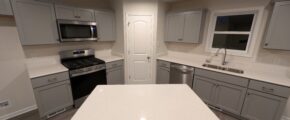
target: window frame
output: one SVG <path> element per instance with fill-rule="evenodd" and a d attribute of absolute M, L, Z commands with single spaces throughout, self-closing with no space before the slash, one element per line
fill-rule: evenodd
<path fill-rule="evenodd" d="M 258 32 L 260 28 L 261 19 L 262 19 L 263 10 L 262 6 L 257 8 L 237 9 L 226 10 L 222 10 L 212 11 L 211 15 L 210 16 L 210 22 L 208 27 L 208 31 L 207 38 L 208 36 L 206 47 L 206 51 L 209 52 L 214 53 L 216 52 L 218 48 L 214 48 L 212 47 L 214 35 L 217 34 L 228 34 L 245 35 L 249 35 L 248 41 L 247 43 L 246 50 L 238 50 L 228 49 L 227 52 L 228 54 L 237 56 L 252 57 L 253 55 L 254 50 L 256 42 L 257 42 Z M 247 14 L 253 14 L 254 16 L 252 25 L 250 31 L 215 31 L 217 19 L 218 16 L 222 16 L 239 15 L 244 15 Z M 220 51 L 223 52 L 225 51 Z"/>

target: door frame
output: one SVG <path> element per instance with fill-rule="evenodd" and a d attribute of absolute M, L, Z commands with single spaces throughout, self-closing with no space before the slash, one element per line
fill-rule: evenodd
<path fill-rule="evenodd" d="M 124 53 L 125 63 L 124 71 L 125 75 L 125 84 L 130 84 L 129 75 L 129 59 L 130 57 L 128 52 L 129 50 L 128 45 L 129 47 L 128 36 L 128 17 L 131 15 L 147 15 L 152 16 L 152 28 L 153 38 L 151 42 L 153 44 L 151 49 L 150 51 L 152 56 L 151 57 L 151 78 L 154 84 L 155 82 L 156 84 L 156 54 L 156 48 L 157 40 L 156 36 L 157 28 L 156 22 L 157 20 L 156 15 L 154 11 L 139 11 L 129 12 L 125 11 L 124 14 L 125 14 L 124 19 L 124 45 L 125 49 Z"/>

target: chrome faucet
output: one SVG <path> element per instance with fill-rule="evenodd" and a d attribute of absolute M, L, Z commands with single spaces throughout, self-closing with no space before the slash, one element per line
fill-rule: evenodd
<path fill-rule="evenodd" d="M 208 59 L 206 59 L 206 63 L 211 63 L 211 62 L 213 58 L 213 57 L 218 56 L 218 53 L 219 55 L 220 51 L 222 48 L 219 48 L 218 48 L 215 54 L 213 55 L 215 56 L 212 56 Z M 224 49 L 225 52 L 223 56 L 222 63 L 220 64 L 225 65 L 229 62 L 226 61 L 227 52 L 227 49 L 225 48 L 222 49 Z"/>
<path fill-rule="evenodd" d="M 227 52 L 227 48 L 224 48 L 225 52 L 223 56 L 223 58 L 222 65 L 226 65 L 228 62 L 226 60 Z"/>

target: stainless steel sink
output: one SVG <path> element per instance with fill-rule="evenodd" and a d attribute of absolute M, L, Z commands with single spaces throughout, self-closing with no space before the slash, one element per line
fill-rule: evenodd
<path fill-rule="evenodd" d="M 243 70 L 234 68 L 226 67 L 216 65 L 208 64 L 204 64 L 201 66 L 206 67 L 220 70 L 227 71 L 240 74 L 243 74 L 245 72 Z"/>

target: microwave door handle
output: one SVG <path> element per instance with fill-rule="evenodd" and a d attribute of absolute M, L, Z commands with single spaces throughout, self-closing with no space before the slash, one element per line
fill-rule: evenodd
<path fill-rule="evenodd" d="M 94 38 L 94 29 L 92 25 L 91 28 L 91 38 Z"/>

